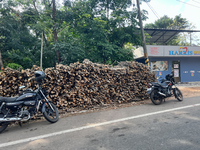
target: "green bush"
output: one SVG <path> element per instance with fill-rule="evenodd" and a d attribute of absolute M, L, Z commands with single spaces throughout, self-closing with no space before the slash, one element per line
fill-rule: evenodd
<path fill-rule="evenodd" d="M 16 70 L 20 68 L 22 69 L 24 68 L 20 65 L 15 63 L 10 63 L 6 66 L 8 67 Z"/>

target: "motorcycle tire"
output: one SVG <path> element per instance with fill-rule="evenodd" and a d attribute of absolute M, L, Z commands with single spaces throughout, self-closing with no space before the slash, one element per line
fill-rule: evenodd
<path fill-rule="evenodd" d="M 46 120 L 52 123 L 54 123 L 58 121 L 59 119 L 59 113 L 56 107 L 52 102 L 51 104 L 52 106 L 55 111 L 52 110 L 48 103 L 46 103 L 45 110 L 43 113 L 44 116 Z"/>
<path fill-rule="evenodd" d="M 177 100 L 179 101 L 183 101 L 183 96 L 181 92 L 178 88 L 175 88 L 175 90 L 174 94 Z"/>
<path fill-rule="evenodd" d="M 6 122 L 0 122 L 0 133 L 4 131 L 8 126 L 8 123 Z"/>
<path fill-rule="evenodd" d="M 160 105 L 161 104 L 163 100 L 161 96 L 159 95 L 157 90 L 152 90 L 151 95 L 150 93 L 150 98 L 153 104 L 158 105 Z"/>

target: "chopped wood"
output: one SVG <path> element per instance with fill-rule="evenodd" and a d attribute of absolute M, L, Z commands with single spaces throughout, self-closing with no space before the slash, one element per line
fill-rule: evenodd
<path fill-rule="evenodd" d="M 58 108 L 62 110 L 66 110 L 69 108 L 80 107 L 86 109 L 92 106 L 100 105 L 104 105 L 116 103 L 120 104 L 130 102 L 135 100 L 139 98 L 142 100 L 148 98 L 146 90 L 149 82 L 155 81 L 155 75 L 148 67 L 141 63 L 130 61 L 120 62 L 117 66 L 113 67 L 110 65 L 106 65 L 95 63 L 93 63 L 87 59 L 80 63 L 78 62 L 70 64 L 69 66 L 60 64 L 56 65 L 56 69 L 55 67 L 45 69 L 46 76 L 42 84 L 45 89 L 48 90 L 49 98 Z M 34 71 L 41 69 L 39 67 L 34 65 L 32 69 L 21 70 L 21 71 L 10 69 L 12 68 L 7 68 L 2 72 L 0 72 L 0 96 L 10 97 L 15 96 L 19 94 L 19 86 L 25 85 L 25 86 L 34 90 L 37 88 L 37 83 L 33 79 L 34 75 Z"/>

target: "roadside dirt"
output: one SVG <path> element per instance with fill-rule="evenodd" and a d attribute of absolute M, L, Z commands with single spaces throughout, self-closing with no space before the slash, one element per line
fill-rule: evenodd
<path fill-rule="evenodd" d="M 115 109 L 126 107 L 128 107 L 140 105 L 152 103 L 150 99 L 145 99 L 147 100 L 140 101 L 136 101 L 128 103 L 119 104 L 115 104 L 102 106 L 97 106 L 89 110 L 75 110 L 77 109 L 66 111 L 68 112 L 60 112 L 60 116 L 61 118 L 64 117 L 77 115 L 82 114 L 90 113 L 99 111 L 103 111 Z M 183 95 L 183 98 L 192 97 L 200 96 L 200 87 L 185 87 L 179 86 L 178 88 L 180 89 Z M 170 97 L 172 98 L 167 98 L 166 100 L 174 99 L 174 97 Z"/>
<path fill-rule="evenodd" d="M 183 95 L 183 97 L 191 97 L 200 96 L 200 87 L 178 87 L 181 91 Z"/>

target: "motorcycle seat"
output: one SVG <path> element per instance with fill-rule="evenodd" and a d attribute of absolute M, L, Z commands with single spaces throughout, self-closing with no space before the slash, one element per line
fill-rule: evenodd
<path fill-rule="evenodd" d="M 158 82 L 150 82 L 153 84 L 158 84 Z"/>
<path fill-rule="evenodd" d="M 0 97 L 0 101 L 7 102 L 11 102 L 15 101 L 18 97 Z"/>
<path fill-rule="evenodd" d="M 162 83 L 161 84 L 163 87 L 167 87 L 167 84 L 166 83 Z"/>
<path fill-rule="evenodd" d="M 155 86 L 156 85 L 157 86 L 161 85 L 157 82 L 151 82 L 151 84 Z"/>

